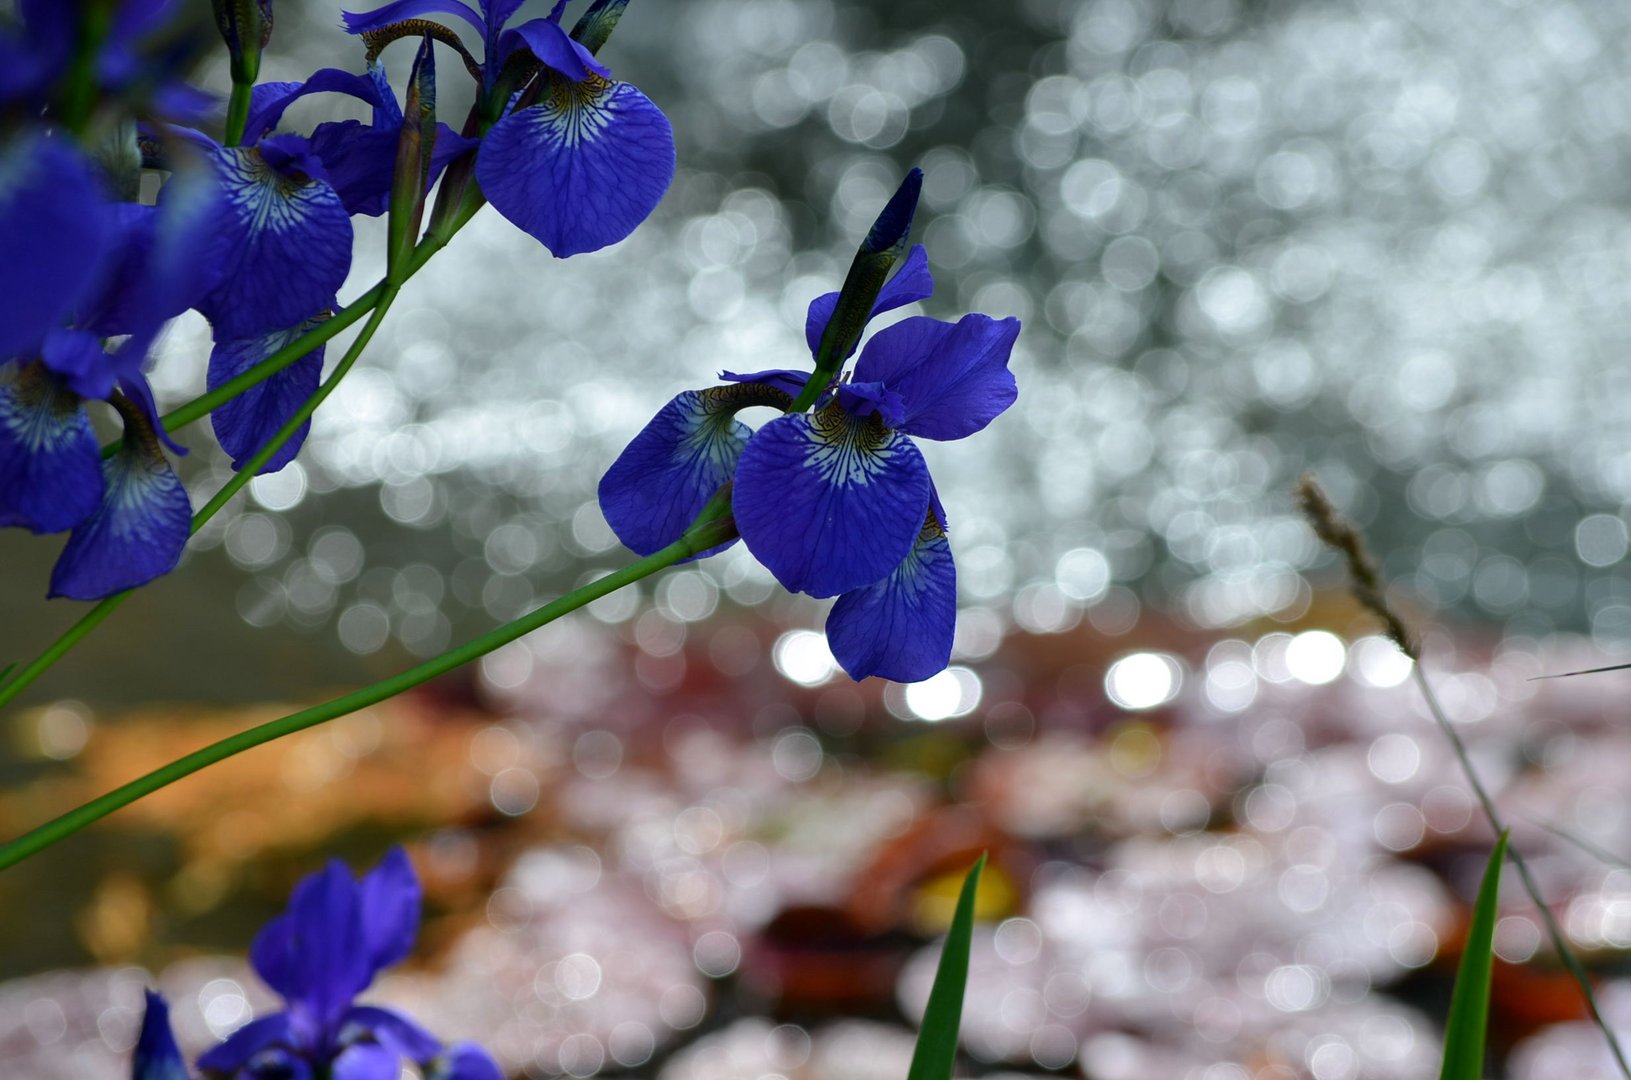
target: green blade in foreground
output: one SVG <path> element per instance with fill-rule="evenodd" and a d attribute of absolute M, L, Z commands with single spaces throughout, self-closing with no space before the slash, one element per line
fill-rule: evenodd
<path fill-rule="evenodd" d="M 951 1080 L 955 1061 L 959 1029 L 970 955 L 976 892 L 987 855 L 982 854 L 967 875 L 949 928 L 916 1043 L 908 1080 Z"/>
<path fill-rule="evenodd" d="M 1499 879 L 1510 834 L 1503 831 L 1494 849 L 1480 887 L 1462 958 L 1459 965 L 1446 1026 L 1444 1054 L 1440 1080 L 1482 1080 L 1493 965 L 1493 938 L 1496 921 Z"/>

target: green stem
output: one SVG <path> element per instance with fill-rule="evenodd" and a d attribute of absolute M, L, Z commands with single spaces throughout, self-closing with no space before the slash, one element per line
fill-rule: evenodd
<path fill-rule="evenodd" d="M 394 287 L 382 291 L 369 319 L 332 374 L 277 433 L 240 469 L 192 519 L 190 532 L 194 535 L 256 475 L 261 467 L 293 436 L 344 377 L 364 350 L 392 304 L 397 291 Z M 0 685 L 0 707 L 4 707 L 116 610 L 135 590 L 127 590 L 102 599 L 75 623 L 37 658 Z"/>
<path fill-rule="evenodd" d="M 228 147 L 238 147 L 243 141 L 251 100 L 253 81 L 240 81 L 235 79 L 233 83 L 227 113 L 223 144 Z"/>
<path fill-rule="evenodd" d="M 606 595 L 725 541 L 734 533 L 734 521 L 727 516 L 697 523 L 676 543 L 562 597 L 468 643 L 371 686 L 228 737 L 174 761 L 74 809 L 0 847 L 0 869 L 14 865 L 142 797 L 213 764 L 257 746 L 371 706 L 476 659 Z"/>

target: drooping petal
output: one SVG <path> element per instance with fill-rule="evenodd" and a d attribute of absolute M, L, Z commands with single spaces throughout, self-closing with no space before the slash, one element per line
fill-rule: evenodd
<path fill-rule="evenodd" d="M 737 469 L 732 505 L 739 532 L 751 551 L 787 589 L 822 597 L 850 591 L 884 579 L 906 556 L 918 532 L 929 501 L 929 474 L 920 453 L 904 435 L 886 428 L 878 417 L 854 418 L 834 404 L 815 414 L 794 414 L 770 420 L 750 440 Z"/>
<path fill-rule="evenodd" d="M 400 21 L 438 14 L 450 14 L 462 19 L 480 33 L 485 33 L 486 27 L 483 19 L 476 11 L 460 0 L 397 0 L 371 11 L 361 13 L 341 12 L 343 28 L 350 34 L 360 34 L 379 29 Z"/>
<path fill-rule="evenodd" d="M 907 410 L 900 429 L 914 435 L 937 440 L 960 439 L 980 430 L 1011 405 L 1017 397 L 1017 384 L 1007 364 L 1021 325 L 1016 318 L 994 320 L 982 314 L 968 314 L 954 324 L 923 317 L 908 318 L 875 334 L 868 342 L 855 369 L 856 380 L 881 381 L 903 397 Z"/>
<path fill-rule="evenodd" d="M 472 1043 L 461 1043 L 454 1046 L 441 1058 L 431 1063 L 425 1072 L 426 1080 L 502 1080 L 503 1075 L 494 1059 L 481 1047 Z"/>
<path fill-rule="evenodd" d="M 264 926 L 251 945 L 251 963 L 266 983 L 326 1031 L 334 1028 L 356 994 L 368 985 L 374 972 L 370 963 L 362 924 L 358 887 L 345 865 L 336 860 L 304 879 L 295 887 L 287 911 Z"/>
<path fill-rule="evenodd" d="M 400 1057 L 380 1044 L 364 1043 L 355 1043 L 344 1048 L 334 1060 L 329 1073 L 331 1080 L 398 1080 L 401 1075 Z"/>
<path fill-rule="evenodd" d="M 102 469 L 95 434 L 78 397 L 62 388 L 56 380 L 38 368 L 19 369 L 13 364 L 0 365 L 0 526 L 20 525 L 42 534 L 72 528 L 95 512 L 102 501 Z"/>
<path fill-rule="evenodd" d="M 599 482 L 598 495 L 601 511 L 619 539 L 639 555 L 650 555 L 678 539 L 719 488 L 731 477 L 752 432 L 733 417 L 738 409 L 754 402 L 735 387 L 684 392 L 667 403 L 625 449 Z"/>
<path fill-rule="evenodd" d="M 257 1057 L 279 1047 L 292 1049 L 296 1042 L 288 1013 L 278 1012 L 251 1021 L 230 1034 L 223 1042 L 205 1051 L 196 1061 L 199 1068 L 235 1076 L 238 1069 Z"/>
<path fill-rule="evenodd" d="M 421 896 L 420 883 L 406 854 L 400 847 L 392 847 L 377 866 L 364 877 L 360 884 L 361 917 L 367 938 L 368 960 L 376 972 L 402 960 L 411 950 L 420 922 Z"/>
<path fill-rule="evenodd" d="M 501 40 L 499 55 L 507 59 L 509 54 L 522 47 L 527 48 L 539 62 L 574 83 L 578 83 L 594 75 L 610 80 L 610 72 L 587 48 L 575 41 L 552 19 L 533 19 L 504 34 Z M 489 58 L 493 55 L 489 44 Z"/>
<path fill-rule="evenodd" d="M 329 92 L 345 94 L 362 101 L 377 109 L 395 107 L 394 99 L 387 106 L 388 85 L 382 95 L 380 83 L 372 77 L 332 68 L 322 68 L 303 82 L 286 82 L 262 84 L 254 88 L 244 141 L 253 143 L 275 130 L 286 110 L 301 98 L 312 94 Z"/>
<path fill-rule="evenodd" d="M 358 1006 L 347 1012 L 342 1027 L 342 1040 L 349 1031 L 365 1032 L 368 1037 L 384 1046 L 398 1056 L 418 1062 L 428 1061 L 436 1057 L 443 1049 L 440 1040 L 411 1019 L 390 1009 L 368 1006 Z"/>
<path fill-rule="evenodd" d="M 187 1080 L 186 1069 L 170 1025 L 167 1005 L 160 995 L 148 990 L 145 995 L 146 1003 L 142 1024 L 133 1056 L 132 1080 Z"/>
<path fill-rule="evenodd" d="M 234 469 L 240 469 L 278 432 L 319 386 L 325 349 L 322 345 L 311 353 L 218 407 L 211 415 L 211 424 L 220 446 L 232 457 Z M 244 340 L 217 342 L 208 363 L 207 386 L 211 391 L 260 363 L 320 323 L 322 319 L 311 319 L 288 329 Z M 261 473 L 277 472 L 296 457 L 310 428 L 309 418 L 260 469 Z"/>
<path fill-rule="evenodd" d="M 0 153 L 0 361 L 31 348 L 85 300 L 98 283 L 114 242 L 104 193 L 90 165 L 66 139 L 32 135 L 11 138 Z"/>
<path fill-rule="evenodd" d="M 675 168 L 673 132 L 664 114 L 633 85 L 592 77 L 577 84 L 555 77 L 545 101 L 502 118 L 488 133 L 478 153 L 476 171 L 483 192 L 500 213 L 560 257 L 596 250 L 623 239 L 651 213 L 668 187 Z"/>
<path fill-rule="evenodd" d="M 920 244 L 913 246 L 899 270 L 884 284 L 871 310 L 870 318 L 932 296 L 933 283 L 925 248 Z M 839 293 L 835 291 L 816 297 L 808 307 L 806 324 L 806 338 L 812 357 L 816 355 L 821 337 L 836 307 Z"/>
<path fill-rule="evenodd" d="M 198 306 L 215 327 L 217 340 L 239 340 L 294 326 L 323 309 L 343 283 L 351 264 L 352 228 L 349 215 L 332 185 L 312 174 L 323 170 L 304 139 L 281 135 L 251 148 L 221 148 L 214 154 L 229 209 L 223 234 L 229 239 L 234 256 L 223 280 Z"/>
<path fill-rule="evenodd" d="M 922 681 L 940 672 L 949 664 L 956 621 L 956 575 L 946 531 L 930 513 L 906 558 L 881 582 L 839 596 L 828 616 L 826 630 L 829 647 L 844 670 L 856 681 L 873 675 L 900 682 Z"/>
<path fill-rule="evenodd" d="M 190 533 L 191 508 L 185 488 L 149 432 L 132 432 L 127 417 L 127 434 L 122 451 L 101 463 L 103 479 L 102 499 L 95 513 L 75 527 L 51 574 L 49 596 L 94 601 L 136 587 L 169 572 L 177 565 Z"/>

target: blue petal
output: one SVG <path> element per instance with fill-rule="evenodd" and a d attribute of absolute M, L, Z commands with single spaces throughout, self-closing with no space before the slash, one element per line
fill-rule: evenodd
<path fill-rule="evenodd" d="M 370 963 L 377 972 L 408 956 L 417 935 L 421 905 L 421 888 L 411 863 L 402 848 L 393 846 L 377 866 L 362 879 L 360 887 L 362 919 L 366 934 Z"/>
<path fill-rule="evenodd" d="M 294 889 L 288 910 L 264 926 L 251 945 L 250 962 L 266 983 L 313 1019 L 323 1031 L 332 1031 L 355 996 L 370 983 L 374 972 L 369 961 L 356 882 L 345 865 L 336 860 L 304 879 Z"/>
<path fill-rule="evenodd" d="M 494 1059 L 481 1047 L 471 1043 L 462 1043 L 456 1045 L 442 1058 L 430 1065 L 425 1072 L 426 1080 L 503 1080 L 503 1075 Z"/>
<path fill-rule="evenodd" d="M 103 495 L 96 513 L 75 527 L 52 572 L 49 596 L 93 601 L 135 587 L 167 573 L 177 565 L 190 533 L 191 509 L 186 490 L 151 436 L 128 428 L 123 450 L 102 463 Z"/>
<path fill-rule="evenodd" d="M 256 1057 L 275 1048 L 293 1048 L 296 1042 L 289 1015 L 284 1012 L 278 1012 L 252 1021 L 237 1029 L 222 1042 L 203 1053 L 197 1060 L 198 1068 L 231 1074 Z"/>
<path fill-rule="evenodd" d="M 554 76 L 546 101 L 504 117 L 488 132 L 477 158 L 477 178 L 485 195 L 500 213 L 560 257 L 596 250 L 623 239 L 655 209 L 673 176 L 675 161 L 673 134 L 667 117 L 632 85 L 592 77 L 577 85 Z"/>
<path fill-rule="evenodd" d="M 114 388 L 117 375 L 115 367 L 96 334 L 77 329 L 55 329 L 48 332 L 40 346 L 40 360 L 69 390 L 83 398 L 98 400 L 107 398 Z"/>
<path fill-rule="evenodd" d="M 925 248 L 921 244 L 913 246 L 899 270 L 888 280 L 880 291 L 869 318 L 929 297 L 932 293 L 933 283 L 927 260 Z M 832 292 L 816 297 L 809 306 L 806 324 L 806 338 L 812 356 L 816 355 L 821 337 L 836 307 L 839 292 Z"/>
<path fill-rule="evenodd" d="M 504 34 L 499 54 L 506 59 L 517 49 L 524 46 L 544 65 L 574 83 L 579 83 L 593 75 L 609 80 L 611 71 L 594 58 L 592 53 L 580 43 L 575 41 L 552 19 L 534 19 Z"/>
<path fill-rule="evenodd" d="M 329 1073 L 331 1080 L 398 1080 L 401 1075 L 400 1060 L 397 1054 L 379 1044 L 355 1043 L 345 1048 L 334 1060 Z"/>
<path fill-rule="evenodd" d="M 96 512 L 102 500 L 102 470 L 96 437 L 77 396 L 65 390 L 41 369 L 19 370 L 13 364 L 0 366 L 0 526 L 21 525 L 43 534 L 72 528 Z"/>
<path fill-rule="evenodd" d="M 221 447 L 232 457 L 234 469 L 240 469 L 282 428 L 306 400 L 317 391 L 326 347 L 321 346 L 288 367 L 218 407 L 211 415 L 212 428 Z M 217 342 L 210 355 L 206 386 L 212 391 L 297 339 L 323 320 L 312 319 L 286 330 L 242 340 Z M 295 459 L 310 428 L 309 418 L 259 470 L 263 473 L 276 472 Z"/>
<path fill-rule="evenodd" d="M 770 420 L 751 438 L 737 469 L 732 506 L 741 537 L 753 553 L 788 590 L 828 597 L 882 580 L 906 557 L 919 530 L 929 501 L 929 476 L 920 453 L 906 436 L 885 428 L 878 418 L 854 419 L 835 404 L 813 415 L 795 414 Z"/>
<path fill-rule="evenodd" d="M 245 131 L 245 142 L 259 142 L 263 136 L 276 129 L 285 111 L 302 97 L 317 93 L 334 92 L 354 97 L 378 109 L 387 108 L 385 99 L 389 93 L 388 85 L 383 94 L 378 80 L 372 77 L 330 68 L 318 69 L 305 82 L 293 83 L 286 82 L 262 84 L 253 90 L 251 109 Z M 393 98 L 389 107 L 396 106 Z"/>
<path fill-rule="evenodd" d="M 872 675 L 904 683 L 924 680 L 943 670 L 950 661 L 956 618 L 956 574 L 946 532 L 932 514 L 928 516 L 910 553 L 887 578 L 863 589 L 847 592 L 838 597 L 827 619 L 826 632 L 830 649 L 844 670 L 857 681 Z"/>
<path fill-rule="evenodd" d="M 397 128 L 369 127 L 356 120 L 320 123 L 313 131 L 310 141 L 314 152 L 323 162 L 328 179 L 350 214 L 378 215 L 387 211 L 400 132 Z M 427 188 L 454 159 L 479 147 L 479 140 L 463 138 L 444 124 L 438 124 Z"/>
<path fill-rule="evenodd" d="M 736 411 L 748 403 L 733 387 L 685 392 L 668 402 L 631 442 L 599 482 L 598 494 L 601 511 L 618 538 L 635 553 L 647 556 L 677 540 L 722 485 L 730 479 L 752 432 L 734 418 Z"/>
<path fill-rule="evenodd" d="M 881 254 L 903 245 L 909 233 L 921 191 L 923 176 L 921 169 L 914 167 L 906 175 L 877 218 L 860 248 L 862 254 Z"/>
<path fill-rule="evenodd" d="M 720 378 L 728 382 L 743 383 L 758 383 L 777 388 L 788 394 L 790 398 L 795 398 L 803 389 L 807 383 L 811 373 L 807 371 L 786 369 L 772 369 L 758 372 L 742 374 L 726 371 L 720 372 Z"/>
<path fill-rule="evenodd" d="M 186 1069 L 170 1025 L 167 1006 L 161 996 L 149 990 L 146 994 L 145 1013 L 133 1056 L 132 1080 L 187 1080 Z"/>
<path fill-rule="evenodd" d="M 114 241 L 102 190 L 88 162 L 64 139 L 27 135 L 10 139 L 8 148 L 0 152 L 0 361 L 32 348 L 48 330 L 56 326 L 89 295 L 98 282 Z"/>
<path fill-rule="evenodd" d="M 464 20 L 480 33 L 486 33 L 485 23 L 477 12 L 458 0 L 397 0 L 365 13 L 342 12 L 342 24 L 348 33 L 359 34 L 378 29 L 403 20 L 437 14 L 451 14 Z"/>
<path fill-rule="evenodd" d="M 960 439 L 980 430 L 1015 401 L 1018 388 L 1007 364 L 1021 325 L 1016 318 L 998 320 L 972 313 L 954 324 L 922 317 L 908 318 L 875 334 L 868 342 L 854 371 L 856 380 L 881 381 L 903 397 L 907 410 L 900 429 L 911 434 L 938 440 Z"/>
<path fill-rule="evenodd" d="M 343 1028 L 364 1031 L 368 1037 L 384 1046 L 399 1057 L 405 1057 L 416 1062 L 430 1061 L 443 1050 L 440 1041 L 417 1023 L 392 1010 L 369 1006 L 360 1006 L 352 1009 L 345 1016 Z"/>
<path fill-rule="evenodd" d="M 302 152 L 310 147 L 303 139 L 282 135 L 252 148 L 222 148 L 214 153 L 229 208 L 223 233 L 234 254 L 223 281 L 197 306 L 215 326 L 218 341 L 248 338 L 294 326 L 323 309 L 343 284 L 350 266 L 353 232 L 349 214 L 331 184 L 311 174 L 322 170 L 316 157 Z"/>

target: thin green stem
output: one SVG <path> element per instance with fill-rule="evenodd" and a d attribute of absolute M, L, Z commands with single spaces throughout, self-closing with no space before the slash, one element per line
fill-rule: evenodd
<path fill-rule="evenodd" d="M 191 534 L 195 534 L 258 473 L 259 469 L 300 429 L 349 371 L 368 344 L 393 302 L 397 291 L 394 287 L 383 291 L 373 308 L 371 316 L 331 375 L 279 430 L 216 494 L 192 519 Z M 103 599 L 76 622 L 37 658 L 0 685 L 0 707 L 4 707 L 124 603 L 135 590 L 126 590 Z"/>
<path fill-rule="evenodd" d="M 161 767 L 52 820 L 0 847 L 0 870 L 16 864 L 140 798 L 204 768 L 249 749 L 379 703 L 478 658 L 600 598 L 722 542 L 734 534 L 734 522 L 728 516 L 699 523 L 672 545 L 556 600 L 481 637 L 387 679 L 338 698 L 230 736 Z"/>
<path fill-rule="evenodd" d="M 253 81 L 242 81 L 234 79 L 228 105 L 223 144 L 228 147 L 238 147 L 243 141 L 251 100 Z"/>

